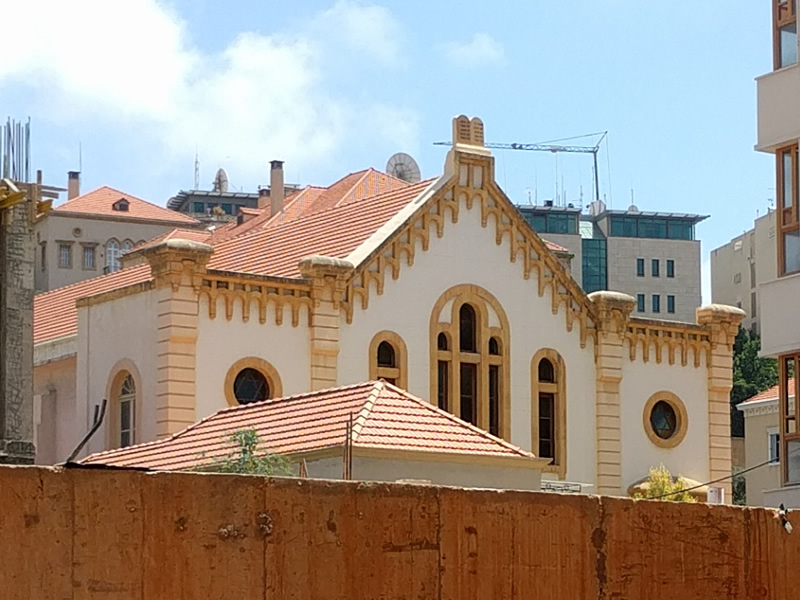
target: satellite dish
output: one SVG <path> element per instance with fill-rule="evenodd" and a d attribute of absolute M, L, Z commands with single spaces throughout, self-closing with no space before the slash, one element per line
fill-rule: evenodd
<path fill-rule="evenodd" d="M 420 169 L 416 161 L 410 155 L 400 152 L 391 156 L 388 161 L 386 167 L 386 173 L 409 183 L 415 183 L 420 181 L 421 177 Z"/>
<path fill-rule="evenodd" d="M 226 172 L 223 168 L 219 168 L 217 172 L 214 180 L 213 187 L 213 192 L 224 193 L 228 191 L 228 177 Z"/>
<path fill-rule="evenodd" d="M 590 204 L 589 208 L 589 212 L 591 216 L 598 216 L 603 213 L 606 209 L 606 204 L 601 200 L 596 200 Z"/>
<path fill-rule="evenodd" d="M 631 204 L 628 209 L 628 212 L 633 213 L 638 213 L 640 212 L 639 208 L 635 204 Z"/>

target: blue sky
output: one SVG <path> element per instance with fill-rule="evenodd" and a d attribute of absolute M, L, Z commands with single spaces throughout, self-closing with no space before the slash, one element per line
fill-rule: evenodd
<path fill-rule="evenodd" d="M 35 21 L 41 36 L 34 44 L 23 27 L 4 33 L 4 55 L 0 65 L 0 115 L 33 120 L 33 165 L 44 170 L 46 182 L 65 186 L 67 170 L 78 169 L 78 146 L 82 147 L 83 191 L 107 184 L 163 205 L 176 191 L 193 186 L 195 150 L 199 154 L 201 187 L 209 188 L 217 167 L 225 166 L 234 189 L 252 190 L 268 181 L 268 161 L 286 159 L 287 181 L 323 185 L 370 165 L 382 169 L 391 153 L 404 150 L 418 159 L 424 176 L 439 175 L 446 150 L 431 143 L 450 138 L 450 118 L 460 113 L 483 118 L 488 142 L 535 142 L 608 130 L 608 141 L 600 152 L 601 194 L 613 208 L 627 208 L 632 194 L 641 210 L 708 213 L 713 217 L 697 228 L 705 253 L 748 228 L 774 195 L 772 158 L 755 152 L 755 77 L 771 70 L 770 9 L 769 2 L 641 2 L 606 0 L 435 3 L 412 0 L 390 3 L 185 0 L 131 2 L 31 0 L 4 8 L 5 16 L 19 23 Z M 513 201 L 553 198 L 557 190 L 571 202 L 591 199 L 591 156 L 497 151 L 497 178 Z"/>

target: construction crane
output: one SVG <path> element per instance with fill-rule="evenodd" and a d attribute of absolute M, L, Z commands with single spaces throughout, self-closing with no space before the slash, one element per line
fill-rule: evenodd
<path fill-rule="evenodd" d="M 511 150 L 517 150 L 536 151 L 556 153 L 589 153 L 593 155 L 595 200 L 600 200 L 599 185 L 598 162 L 597 157 L 600 146 L 608 133 L 607 131 L 606 131 L 537 143 L 485 143 L 484 146 L 488 148 Z M 556 144 L 556 142 L 564 142 L 584 138 L 594 137 L 595 136 L 600 136 L 597 142 L 592 146 L 585 146 Z M 451 146 L 452 142 L 434 142 L 434 145 Z"/>

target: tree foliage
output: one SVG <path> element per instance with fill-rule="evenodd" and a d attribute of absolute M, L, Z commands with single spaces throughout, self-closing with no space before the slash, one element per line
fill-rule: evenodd
<path fill-rule="evenodd" d="M 651 467 L 649 473 L 644 492 L 635 494 L 634 498 L 643 499 L 660 499 L 665 501 L 686 502 L 694 503 L 698 500 L 689 492 L 684 490 L 688 487 L 685 480 L 681 477 L 673 477 L 667 468 L 662 464 L 657 467 Z"/>
<path fill-rule="evenodd" d="M 742 413 L 735 407 L 741 402 L 777 384 L 778 380 L 778 365 L 775 359 L 762 358 L 758 356 L 760 349 L 760 337 L 741 327 L 734 343 L 733 356 L 733 385 L 730 396 L 731 412 L 731 436 L 736 437 L 744 437 L 744 419 Z"/>
<path fill-rule="evenodd" d="M 199 470 L 207 472 L 263 475 L 268 476 L 293 474 L 290 462 L 282 456 L 270 453 L 263 449 L 259 449 L 261 441 L 255 429 L 243 429 L 234 432 L 228 440 L 235 445 L 235 449 L 225 457 L 217 459 L 207 465 L 201 466 Z"/>

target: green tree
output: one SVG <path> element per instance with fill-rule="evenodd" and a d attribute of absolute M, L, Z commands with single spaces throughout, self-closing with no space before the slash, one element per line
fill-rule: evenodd
<path fill-rule="evenodd" d="M 776 359 L 759 358 L 760 346 L 760 337 L 741 327 L 734 342 L 733 357 L 733 385 L 730 396 L 731 412 L 731 436 L 736 437 L 744 437 L 744 419 L 742 413 L 735 407 L 741 402 L 777 384 L 778 380 L 778 365 Z"/>
<path fill-rule="evenodd" d="M 225 457 L 216 460 L 197 469 L 204 472 L 250 474 L 270 476 L 279 475 L 293 475 L 290 461 L 282 456 L 270 453 L 265 450 L 260 450 L 261 441 L 255 429 L 243 429 L 234 432 L 227 441 L 235 445 L 235 449 Z"/>
<path fill-rule="evenodd" d="M 643 499 L 660 499 L 665 501 L 686 502 L 694 503 L 698 500 L 689 492 L 684 490 L 688 487 L 685 480 L 681 477 L 673 477 L 665 466 L 662 464 L 657 467 L 651 467 L 644 492 L 635 494 L 634 498 Z"/>

